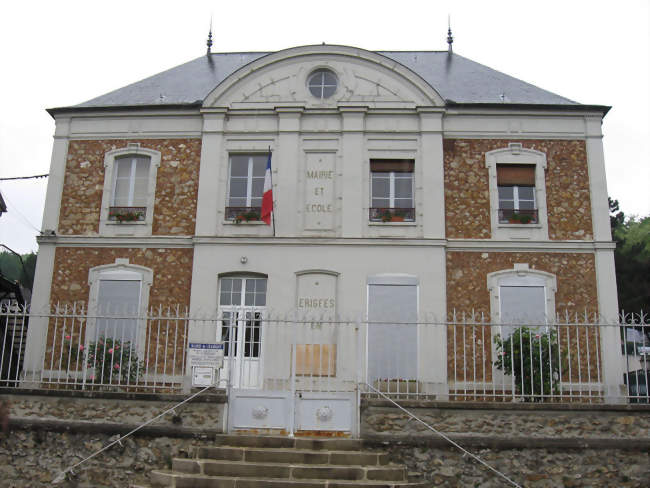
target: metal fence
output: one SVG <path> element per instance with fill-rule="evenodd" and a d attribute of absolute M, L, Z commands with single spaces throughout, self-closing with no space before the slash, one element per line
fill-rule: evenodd
<path fill-rule="evenodd" d="M 274 314 L 265 308 L 235 308 L 207 318 L 192 317 L 181 307 L 151 310 L 144 317 L 127 313 L 89 314 L 83 305 L 58 305 L 46 313 L 37 313 L 8 304 L 0 310 L 1 386 L 36 388 L 174 392 L 189 388 L 192 379 L 187 360 L 188 342 L 224 343 L 224 362 L 214 381 L 221 387 L 306 391 L 355 391 L 364 383 L 392 397 L 466 401 L 606 402 L 606 382 L 608 368 L 614 368 L 622 400 L 649 403 L 647 377 L 650 366 L 650 322 L 646 314 L 626 315 L 613 325 L 588 314 L 556 316 L 552 321 L 524 325 L 492 323 L 486 315 L 453 313 L 448 319 L 400 323 Z"/>

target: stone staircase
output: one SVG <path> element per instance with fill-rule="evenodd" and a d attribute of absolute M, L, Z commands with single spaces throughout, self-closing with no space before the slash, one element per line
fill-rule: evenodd
<path fill-rule="evenodd" d="M 239 436 L 225 435 L 219 436 L 212 446 L 200 447 L 195 450 L 193 458 L 177 458 L 172 460 L 172 469 L 152 471 L 150 479 L 152 487 L 193 488 L 252 488 L 275 487 L 312 488 L 352 488 L 356 487 L 373 488 L 424 487 L 430 484 L 414 479 L 403 466 L 390 463 L 389 454 L 362 450 L 362 441 L 350 439 L 314 438 L 295 438 L 245 435 Z"/>

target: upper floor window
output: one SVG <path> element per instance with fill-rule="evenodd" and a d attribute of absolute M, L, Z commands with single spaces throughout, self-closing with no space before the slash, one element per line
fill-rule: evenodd
<path fill-rule="evenodd" d="M 509 165 L 497 165 L 497 178 L 499 205 L 499 223 L 514 223 L 525 224 L 538 222 L 538 218 L 535 197 L 535 165 L 522 165 L 513 164 Z"/>
<path fill-rule="evenodd" d="M 226 220 L 231 220 L 236 222 L 249 221 L 259 221 L 261 217 L 261 210 L 265 173 L 268 155 L 260 154 L 231 154 L 230 159 L 228 201 L 226 209 Z"/>
<path fill-rule="evenodd" d="M 115 178 L 113 189 L 113 195 L 109 212 L 109 220 L 126 221 L 144 221 L 147 209 L 150 161 L 150 157 L 136 154 L 116 157 L 114 170 Z"/>
<path fill-rule="evenodd" d="M 521 143 L 509 143 L 507 147 L 487 152 L 485 155 L 489 178 L 491 238 L 500 240 L 519 239 L 531 239 L 544 240 L 548 239 L 548 223 L 546 203 L 546 189 L 545 172 L 547 165 L 546 154 L 536 150 L 524 148 Z"/>
<path fill-rule="evenodd" d="M 401 221 L 411 221 L 415 220 L 414 195 L 414 161 L 406 159 L 398 160 L 382 160 L 372 159 L 370 163 L 371 196 L 370 221 L 396 222 Z"/>
<path fill-rule="evenodd" d="M 150 149 L 141 147 L 139 143 L 130 143 L 125 147 L 110 151 L 105 154 L 104 163 L 105 172 L 100 219 L 100 234 L 105 235 L 133 235 L 142 236 L 151 234 L 155 197 L 155 192 L 157 172 L 161 159 L 160 152 Z"/>

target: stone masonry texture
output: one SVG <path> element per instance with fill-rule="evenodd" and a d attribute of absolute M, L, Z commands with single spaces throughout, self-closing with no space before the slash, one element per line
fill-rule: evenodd
<path fill-rule="evenodd" d="M 97 266 L 115 263 L 116 258 L 127 258 L 129 263 L 147 267 L 153 270 L 153 281 L 149 296 L 149 309 L 162 312 L 163 317 L 169 312 L 174 316 L 179 311 L 182 315 L 189 306 L 189 302 L 192 274 L 193 248 L 104 248 L 58 247 L 56 251 L 51 291 L 51 306 L 70 307 L 75 306 L 78 314 L 87 306 L 89 298 L 88 274 L 90 269 Z M 149 367 L 165 367 L 171 370 L 166 373 L 179 372 L 182 365 L 186 320 L 149 320 L 147 327 L 147 343 L 150 353 L 146 361 Z M 45 360 L 48 365 L 53 359 L 60 360 L 64 336 L 71 336 L 71 342 L 75 345 L 84 343 L 85 335 L 82 325 L 69 321 L 57 321 L 51 318 L 48 330 L 47 352 Z M 152 348 L 154 344 L 158 345 L 155 352 Z M 158 359 L 158 364 L 154 365 L 154 358 Z M 76 365 L 74 358 L 70 360 Z"/>
<path fill-rule="evenodd" d="M 598 312 L 594 254 L 588 253 L 494 252 L 470 252 L 448 251 L 446 256 L 447 272 L 447 310 L 450 320 L 456 311 L 456 321 L 463 321 L 463 313 L 467 318 L 474 312 L 479 317 L 483 316 L 486 322 L 490 322 L 490 295 L 487 285 L 487 275 L 492 272 L 514 269 L 514 263 L 527 263 L 529 268 L 550 273 L 556 276 L 555 312 L 562 316 L 568 310 L 571 314 L 569 322 L 576 321 L 576 314 L 580 323 L 584 318 L 582 314 L 586 311 L 592 316 Z M 470 327 L 456 326 L 456 331 L 449 325 L 447 340 L 449 378 L 462 381 L 476 376 L 489 382 L 492 378 L 492 349 L 491 331 L 489 327 Z M 586 365 L 587 355 L 572 354 L 572 376 L 579 375 L 576 361 L 580 361 L 581 372 L 589 371 L 595 379 L 599 373 L 595 360 Z M 593 352 L 598 346 L 597 329 L 591 328 L 588 333 L 589 346 Z M 571 350 L 575 352 L 577 335 L 561 331 L 561 341 L 569 337 Z M 585 341 L 580 345 L 585 348 Z"/>
<path fill-rule="evenodd" d="M 547 158 L 546 187 L 549 239 L 554 240 L 588 240 L 592 238 L 591 206 L 589 192 L 589 177 L 585 142 L 580 140 L 522 140 L 446 139 L 444 145 L 444 170 L 446 217 L 446 234 L 448 238 L 491 238 L 491 233 L 488 170 L 485 164 L 485 152 L 506 148 L 510 142 L 521 143 L 524 148 L 533 149 L 545 153 Z"/>
<path fill-rule="evenodd" d="M 62 235 L 98 235 L 99 230 L 100 210 L 104 185 L 104 156 L 109 151 L 125 147 L 130 143 L 140 143 L 141 147 L 155 150 L 161 152 L 161 162 L 157 174 L 152 232 L 155 235 L 194 235 L 201 147 L 201 139 L 182 139 L 130 140 L 70 141 L 66 166 L 66 173 L 62 198 L 58 232 Z"/>

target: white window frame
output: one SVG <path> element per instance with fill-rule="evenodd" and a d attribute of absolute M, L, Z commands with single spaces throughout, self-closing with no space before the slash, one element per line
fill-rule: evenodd
<path fill-rule="evenodd" d="M 139 143 L 130 143 L 125 147 L 109 151 L 104 156 L 104 184 L 100 216 L 100 235 L 106 235 L 110 236 L 125 235 L 144 236 L 151 235 L 154 209 L 157 171 L 161 161 L 161 152 L 141 147 Z M 116 177 L 116 158 L 130 155 L 137 156 L 145 156 L 150 158 L 147 192 L 145 217 L 143 221 L 121 222 L 109 220 L 109 210 L 113 203 Z"/>
<path fill-rule="evenodd" d="M 492 323 L 501 324 L 501 313 L 500 290 L 501 286 L 521 286 L 544 287 L 545 297 L 545 314 L 547 324 L 554 322 L 555 312 L 555 294 L 557 290 L 557 283 L 556 276 L 550 273 L 537 270 L 531 269 L 527 263 L 515 263 L 513 269 L 494 272 L 487 275 L 487 285 L 490 295 L 490 308 Z"/>
<path fill-rule="evenodd" d="M 491 234 L 492 239 L 500 240 L 521 239 L 548 240 L 548 225 L 546 199 L 545 173 L 547 166 L 546 154 L 536 150 L 523 148 L 521 143 L 510 143 L 508 147 L 487 152 L 485 156 L 489 182 Z M 517 165 L 527 164 L 535 166 L 535 189 L 534 198 L 538 216 L 538 223 L 519 224 L 503 223 L 499 222 L 499 200 L 498 189 L 497 166 L 510 164 Z"/>
<path fill-rule="evenodd" d="M 254 152 L 247 153 L 239 152 L 232 152 L 228 154 L 228 167 L 227 182 L 226 207 L 231 207 L 230 203 L 232 179 L 232 156 L 248 157 L 248 169 L 246 179 L 247 183 L 246 190 L 246 207 L 251 207 L 253 195 L 252 196 L 253 178 L 253 157 L 263 157 L 267 158 L 269 156 L 262 153 Z M 254 208 L 260 208 L 260 218 L 261 216 L 261 201 L 259 206 Z M 226 220 L 231 222 L 235 219 L 226 219 Z M 250 221 L 256 223 L 261 222 L 261 218 L 260 221 Z M 243 177 L 236 177 L 239 179 L 243 179 Z M 263 193 L 259 196 L 262 197 Z"/>
<path fill-rule="evenodd" d="M 411 207 L 407 207 L 413 210 L 413 218 L 405 221 L 411 223 L 416 221 L 415 214 L 415 168 L 413 171 L 407 172 L 383 172 L 370 170 L 370 182 L 369 195 L 370 203 L 369 201 L 370 208 L 382 208 L 380 207 L 374 207 L 373 200 L 373 186 L 374 174 L 387 174 L 389 177 L 389 193 L 387 197 L 375 197 L 378 198 L 388 198 L 389 202 L 389 209 L 393 209 L 398 210 L 404 207 L 395 207 L 395 184 L 396 174 L 406 174 L 410 175 L 411 183 Z M 381 158 L 371 158 L 374 160 L 381 160 Z M 378 222 L 374 219 L 369 221 L 372 222 Z M 415 162 L 414 158 L 407 158 L 412 160 Z M 383 222 L 387 224 L 392 222 Z"/>
<path fill-rule="evenodd" d="M 89 317 L 86 330 L 86 348 L 91 340 L 95 341 L 96 329 L 96 319 L 98 312 L 98 305 L 100 282 L 104 280 L 125 281 L 140 281 L 140 291 L 138 317 L 142 317 L 138 321 L 136 335 L 137 351 L 139 358 L 144 359 L 147 321 L 145 317 L 148 308 L 150 289 L 153 282 L 153 271 L 149 268 L 129 263 L 129 259 L 117 258 L 115 263 L 94 267 L 89 270 L 88 284 L 90 288 L 88 306 Z"/>

